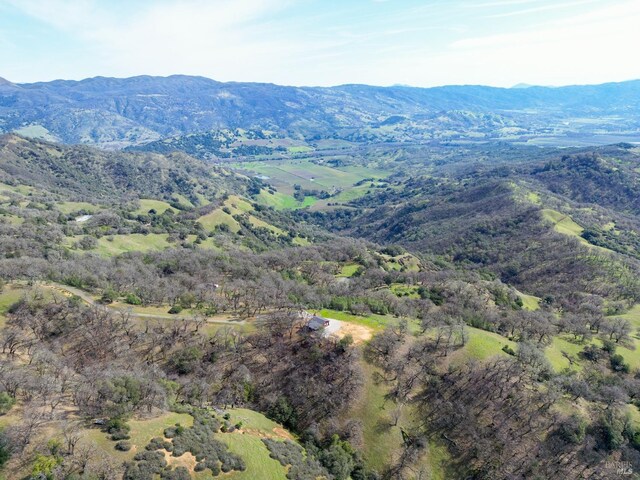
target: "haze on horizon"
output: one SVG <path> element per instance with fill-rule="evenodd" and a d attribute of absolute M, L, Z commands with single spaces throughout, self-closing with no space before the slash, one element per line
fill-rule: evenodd
<path fill-rule="evenodd" d="M 541 85 L 591 84 L 640 78 L 640 64 L 631 58 L 631 46 L 640 44 L 640 3 L 636 0 L 453 0 L 448 2 L 408 0 L 185 0 L 100 1 L 96 0 L 0 0 L 0 76 L 19 83 L 60 79 L 80 79 L 99 75 L 117 77 L 182 74 L 199 75 L 222 81 L 272 82 L 277 84 L 325 86 L 352 83 L 383 85 L 404 84 L 422 87 L 452 84 L 480 84 L 507 87 L 521 83 Z"/>

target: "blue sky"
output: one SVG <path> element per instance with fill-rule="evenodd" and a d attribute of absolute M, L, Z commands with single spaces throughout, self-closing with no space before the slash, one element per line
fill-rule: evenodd
<path fill-rule="evenodd" d="M 640 78 L 640 66 L 636 52 L 640 42 L 640 0 L 206 0 L 0 0 L 0 76 L 19 83 L 57 79 L 80 79 L 98 75 L 122 77 L 144 74 L 157 75 L 184 74 L 201 75 L 223 81 L 257 81 L 291 85 L 330 85 L 360 83 L 381 85 L 402 84 L 429 86 L 449 84 L 478 84 L 509 86 L 519 83 L 550 85 L 597 83 Z"/>

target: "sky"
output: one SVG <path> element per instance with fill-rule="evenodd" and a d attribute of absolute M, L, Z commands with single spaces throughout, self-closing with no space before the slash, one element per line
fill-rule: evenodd
<path fill-rule="evenodd" d="M 423 87 L 453 84 L 479 84 L 506 87 L 521 83 L 543 85 L 592 84 L 640 78 L 637 50 L 640 45 L 640 0 L 117 0 L 0 0 L 0 76 L 17 83 L 103 76 L 119 77 L 180 74 L 199 75 L 222 81 L 248 81 L 295 85 L 322 86 L 356 83 L 379 85 L 403 84 Z"/>

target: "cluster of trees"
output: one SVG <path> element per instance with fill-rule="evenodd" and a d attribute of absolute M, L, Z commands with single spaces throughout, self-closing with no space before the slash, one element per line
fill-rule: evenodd
<path fill-rule="evenodd" d="M 230 327 L 220 329 L 211 337 L 201 334 L 202 323 L 193 321 L 149 323 L 134 322 L 128 315 L 85 306 L 73 299 L 61 298 L 52 299 L 35 294 L 22 300 L 12 308 L 0 339 L 3 360 L 0 364 L 0 388 L 7 397 L 22 403 L 20 421 L 7 427 L 2 434 L 8 450 L 20 461 L 33 462 L 39 454 L 54 458 L 56 475 L 95 475 L 106 468 L 95 453 L 91 456 L 86 449 L 76 450 L 77 440 L 54 454 L 48 453 L 44 445 L 31 445 L 42 427 L 52 421 L 61 422 L 63 431 L 74 431 L 74 439 L 79 435 L 76 422 L 96 418 L 126 419 L 136 414 L 183 405 L 206 406 L 210 405 L 233 406 L 245 405 L 267 412 L 297 431 L 312 429 L 321 439 L 343 431 L 339 416 L 350 404 L 362 381 L 357 351 L 346 342 L 290 333 L 297 318 L 280 314 L 263 323 L 255 334 L 246 335 Z M 126 440 L 126 431 L 119 427 L 113 429 L 114 440 Z M 77 412 L 79 419 L 63 414 L 70 406 Z"/>
<path fill-rule="evenodd" d="M 639 378 L 637 373 L 630 374 L 616 350 L 615 342 L 605 342 L 603 347 L 587 346 L 581 355 L 588 361 L 583 370 L 554 373 L 544 355 L 544 343 L 522 341 L 510 355 L 483 362 L 471 362 L 452 366 L 446 360 L 449 353 L 465 344 L 464 325 L 436 318 L 432 319 L 432 330 L 416 337 L 409 335 L 404 325 L 388 329 L 374 337 L 365 349 L 366 359 L 379 369 L 378 380 L 388 385 L 387 400 L 394 402 L 396 420 L 409 405 L 419 411 L 419 421 L 411 428 L 403 431 L 404 444 L 402 453 L 386 474 L 390 478 L 414 478 L 417 460 L 424 454 L 429 438 L 445 445 L 451 453 L 450 476 L 499 479 L 524 478 L 614 478 L 618 473 L 614 462 L 627 463 L 635 472 L 640 466 L 640 433 L 629 413 L 629 403 L 637 405 Z"/>

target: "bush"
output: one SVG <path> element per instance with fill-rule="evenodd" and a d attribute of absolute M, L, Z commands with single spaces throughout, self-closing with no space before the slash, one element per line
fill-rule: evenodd
<path fill-rule="evenodd" d="M 618 372 L 629 373 L 630 369 L 629 364 L 625 363 L 623 356 L 619 354 L 615 354 L 611 356 L 610 362 L 612 370 Z"/>
<path fill-rule="evenodd" d="M 137 295 L 130 293 L 128 293 L 125 297 L 125 301 L 127 304 L 134 305 L 140 305 L 142 304 L 142 300 Z"/>
<path fill-rule="evenodd" d="M 516 355 L 516 353 L 509 345 L 505 345 L 502 347 L 502 351 L 503 351 L 509 355 L 514 356 Z"/>
<path fill-rule="evenodd" d="M 9 412 L 15 403 L 15 399 L 6 392 L 0 392 L 0 415 L 3 415 Z"/>
<path fill-rule="evenodd" d="M 114 441 L 126 440 L 130 440 L 130 436 L 126 432 L 122 431 L 116 431 L 115 433 L 111 434 L 110 438 Z"/>
<path fill-rule="evenodd" d="M 168 312 L 170 314 L 177 314 L 181 313 L 183 309 L 181 305 L 175 304 L 177 305 L 173 305 Z"/>
<path fill-rule="evenodd" d="M 117 431 L 123 431 L 128 433 L 130 430 L 130 426 L 126 422 L 126 420 L 121 417 L 115 417 L 110 419 L 107 423 L 105 427 L 108 433 L 114 433 Z"/>
<path fill-rule="evenodd" d="M 164 469 L 167 465 L 164 455 L 160 452 L 141 451 L 134 456 L 135 462 L 130 462 L 125 465 L 125 472 L 123 478 L 125 480 L 142 480 L 153 479 L 157 475 L 161 474 Z"/>
<path fill-rule="evenodd" d="M 180 466 L 173 470 L 164 470 L 161 474 L 160 478 L 163 480 L 192 480 L 188 470 L 184 467 Z"/>
<path fill-rule="evenodd" d="M 602 350 L 610 354 L 614 354 L 616 350 L 616 343 L 608 339 L 604 339 L 603 342 Z"/>
<path fill-rule="evenodd" d="M 267 438 L 261 439 L 270 453 L 270 457 L 278 461 L 284 466 L 291 465 L 286 478 L 293 480 L 303 480 L 309 478 L 330 478 L 327 471 L 321 465 L 316 458 L 312 457 L 309 453 L 305 456 L 302 447 L 295 443 L 288 440 L 280 441 Z"/>
<path fill-rule="evenodd" d="M 105 427 L 107 431 L 110 435 L 111 440 L 115 441 L 126 440 L 130 439 L 129 433 L 130 431 L 130 427 L 123 418 L 119 417 L 114 417 L 108 421 Z"/>
<path fill-rule="evenodd" d="M 159 437 L 155 437 L 151 439 L 149 443 L 145 448 L 152 451 L 155 450 L 159 450 L 164 448 L 164 445 L 165 441 L 161 438 Z"/>
<path fill-rule="evenodd" d="M 577 444 L 582 443 L 585 437 L 586 432 L 587 422 L 585 418 L 577 414 L 573 414 L 562 422 L 559 428 L 559 432 L 563 439 L 570 443 Z"/>
<path fill-rule="evenodd" d="M 120 441 L 115 444 L 115 449 L 121 451 L 125 451 L 123 452 L 129 451 L 132 447 L 131 443 L 127 441 Z"/>
<path fill-rule="evenodd" d="M 118 295 L 117 292 L 111 289 L 106 289 L 103 293 L 100 299 L 100 302 L 104 304 L 109 304 L 113 302 L 117 299 Z"/>
<path fill-rule="evenodd" d="M 8 440 L 2 431 L 0 431 L 0 470 L 4 466 L 11 456 L 11 447 L 9 444 Z"/>

